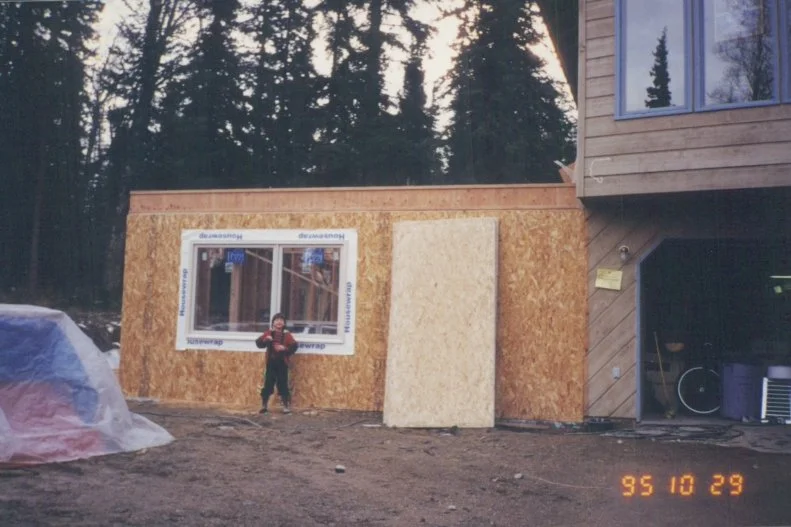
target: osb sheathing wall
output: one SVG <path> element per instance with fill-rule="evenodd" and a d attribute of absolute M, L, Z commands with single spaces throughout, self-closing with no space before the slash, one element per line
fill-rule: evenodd
<path fill-rule="evenodd" d="M 486 428 L 494 425 L 497 333 L 497 220 L 493 218 L 465 218 L 448 220 L 399 222 L 394 224 L 391 275 L 390 336 L 408 335 L 412 338 L 390 338 L 388 344 L 383 422 L 388 426 L 409 427 L 445 427 Z M 475 250 L 460 251 L 471 239 L 475 240 Z"/>
<path fill-rule="evenodd" d="M 584 217 L 571 186 L 564 185 L 494 187 L 449 187 L 252 191 L 133 193 L 127 229 L 124 287 L 121 384 L 128 396 L 251 409 L 257 406 L 263 363 L 262 354 L 244 352 L 175 350 L 179 256 L 182 229 L 265 228 L 349 228 L 358 230 L 357 332 L 354 355 L 344 357 L 297 353 L 293 366 L 294 404 L 298 407 L 311 407 L 381 411 L 383 406 L 386 355 L 389 323 L 392 223 L 399 221 L 492 216 L 499 219 L 498 322 L 496 409 L 497 417 L 578 421 L 583 415 L 586 314 L 586 269 Z M 475 250 L 475 239 L 468 246 L 459 250 Z"/>

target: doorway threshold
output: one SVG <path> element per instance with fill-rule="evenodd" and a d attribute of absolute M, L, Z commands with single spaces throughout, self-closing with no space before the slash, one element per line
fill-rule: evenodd
<path fill-rule="evenodd" d="M 673 418 L 666 418 L 661 414 L 649 414 L 636 424 L 639 426 L 654 426 L 658 425 L 667 426 L 731 426 L 741 424 L 741 422 L 717 416 L 713 417 L 709 416 L 677 415 Z"/>

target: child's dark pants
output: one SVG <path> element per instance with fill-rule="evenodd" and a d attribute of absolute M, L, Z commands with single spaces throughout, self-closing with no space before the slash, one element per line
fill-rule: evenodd
<path fill-rule="evenodd" d="M 277 389 L 279 395 L 284 402 L 289 402 L 290 398 L 288 378 L 288 366 L 284 360 L 272 360 L 267 364 L 265 376 L 264 386 L 261 392 L 262 401 L 265 407 L 269 397 L 274 393 L 275 385 Z"/>

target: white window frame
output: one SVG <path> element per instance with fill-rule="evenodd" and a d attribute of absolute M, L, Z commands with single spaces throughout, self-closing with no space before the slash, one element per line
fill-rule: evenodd
<path fill-rule="evenodd" d="M 301 354 L 338 355 L 354 355 L 356 290 L 358 242 L 357 231 L 352 229 L 318 230 L 297 230 L 238 229 L 206 230 L 190 229 L 181 231 L 181 258 L 178 281 L 179 285 L 176 350 L 222 350 L 229 351 L 264 352 L 257 348 L 254 341 L 258 334 L 253 332 L 203 331 L 194 330 L 193 319 L 195 307 L 195 269 L 197 265 L 197 247 L 213 246 L 218 247 L 241 246 L 253 248 L 274 248 L 274 270 L 282 268 L 282 247 L 340 247 L 340 278 L 339 282 L 338 331 L 336 335 L 294 333 Z M 282 281 L 282 272 L 273 272 L 271 304 L 272 313 L 278 312 Z"/>

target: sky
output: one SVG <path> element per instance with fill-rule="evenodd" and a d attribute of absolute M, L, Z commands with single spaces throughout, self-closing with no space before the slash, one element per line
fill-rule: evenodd
<path fill-rule="evenodd" d="M 451 46 L 457 37 L 458 20 L 451 18 L 442 19 L 440 9 L 436 6 L 421 6 L 415 10 L 414 16 L 420 20 L 433 26 L 436 30 L 428 44 L 429 54 L 424 63 L 426 78 L 426 90 L 430 101 L 433 86 L 442 78 L 451 66 L 455 53 Z M 128 12 L 122 1 L 113 0 L 107 2 L 102 13 L 98 29 L 101 36 L 100 50 L 105 50 L 111 43 L 116 33 L 115 26 Z M 546 34 L 545 26 L 539 21 L 539 29 L 545 36 L 542 43 L 532 50 L 546 62 L 546 70 L 548 75 L 562 83 L 565 87 L 566 99 L 572 101 L 560 64 L 550 40 Z M 403 67 L 390 67 L 385 76 L 386 92 L 392 97 L 397 96 L 401 90 L 403 81 Z M 328 74 L 329 62 L 317 55 L 316 66 L 320 73 Z M 445 9 L 450 9 L 457 0 L 449 0 L 442 3 Z M 447 116 L 440 116 L 440 127 L 446 124 Z M 394 55 L 393 59 L 406 60 L 406 55 L 400 56 Z"/>

